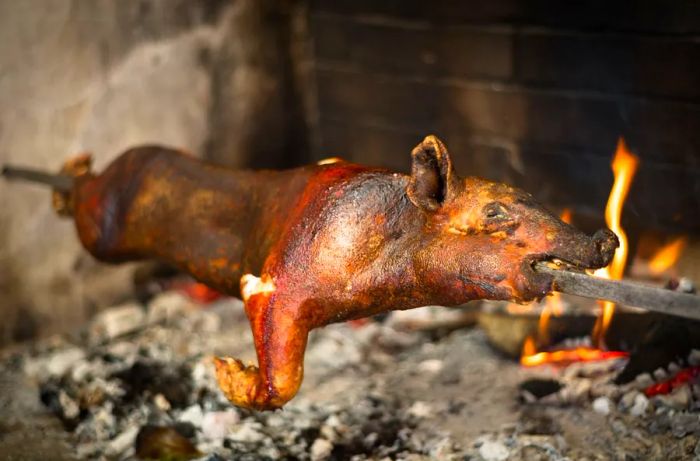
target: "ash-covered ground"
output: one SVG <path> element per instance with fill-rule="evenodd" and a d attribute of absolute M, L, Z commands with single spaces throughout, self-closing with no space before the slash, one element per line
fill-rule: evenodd
<path fill-rule="evenodd" d="M 219 392 L 212 374 L 211 357 L 216 354 L 254 360 L 254 350 L 248 325 L 239 300 L 222 300 L 203 307 L 174 292 L 166 292 L 145 306 L 134 304 L 116 307 L 100 314 L 86 331 L 72 338 L 59 337 L 4 352 L 0 364 L 0 458 L 16 460 L 136 459 L 269 460 L 395 460 L 443 459 L 448 460 L 682 460 L 700 458 L 700 419 L 691 385 L 683 394 L 649 399 L 637 390 L 648 383 L 636 382 L 623 387 L 610 384 L 619 363 L 572 367 L 566 370 L 526 369 L 492 349 L 482 331 L 466 327 L 447 333 L 406 330 L 391 317 L 383 322 L 333 325 L 313 332 L 306 354 L 304 383 L 297 397 L 280 411 L 259 414 L 232 407 Z M 563 389 L 539 400 L 519 389 L 522 383 L 533 377 L 552 377 L 565 384 Z"/>

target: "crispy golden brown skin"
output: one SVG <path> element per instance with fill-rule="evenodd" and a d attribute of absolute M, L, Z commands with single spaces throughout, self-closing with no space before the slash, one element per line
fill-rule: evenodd
<path fill-rule="evenodd" d="M 502 184 L 456 176 L 444 145 L 435 136 L 429 136 L 413 150 L 410 176 L 339 161 L 284 171 L 234 171 L 206 164 L 173 150 L 156 146 L 137 147 L 124 153 L 100 175 L 91 174 L 82 157 L 64 170 L 76 176 L 74 191 L 54 197 L 61 211 L 73 214 L 81 243 L 99 260 L 115 262 L 152 257 L 173 264 L 220 291 L 243 298 L 255 341 L 259 366 L 247 366 L 232 358 L 215 359 L 218 382 L 229 400 L 239 406 L 261 410 L 280 408 L 296 394 L 303 377 L 303 357 L 309 330 L 331 323 L 368 316 L 381 312 L 433 304 L 450 306 L 481 298 L 527 302 L 551 292 L 552 279 L 531 269 L 534 261 L 556 257 L 582 267 L 595 268 L 608 264 L 618 243 L 616 237 L 606 229 L 589 238 L 540 207 L 529 194 Z"/>

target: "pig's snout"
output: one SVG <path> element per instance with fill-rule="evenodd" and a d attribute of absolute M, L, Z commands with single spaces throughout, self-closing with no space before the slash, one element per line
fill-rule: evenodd
<path fill-rule="evenodd" d="M 562 233 L 555 246 L 551 251 L 547 253 L 547 257 L 559 259 L 581 269 L 595 269 L 607 266 L 613 258 L 615 251 L 619 244 L 617 236 L 611 231 L 607 229 L 598 230 L 593 236 L 588 236 L 578 231 Z"/>
<path fill-rule="evenodd" d="M 592 236 L 600 261 L 597 261 L 595 265 L 599 267 L 606 267 L 611 261 L 619 244 L 618 238 L 610 229 L 600 229 Z"/>

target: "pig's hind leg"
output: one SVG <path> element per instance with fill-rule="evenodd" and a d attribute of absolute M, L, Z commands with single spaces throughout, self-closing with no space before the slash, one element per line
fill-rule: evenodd
<path fill-rule="evenodd" d="M 271 410 L 279 408 L 294 397 L 300 386 L 303 376 L 303 362 L 309 329 L 299 321 L 296 314 L 301 304 L 282 293 L 277 293 L 271 280 L 262 279 L 248 275 L 242 279 L 243 296 L 254 339 L 259 366 L 245 365 L 239 360 L 232 358 L 215 358 L 215 364 L 218 383 L 227 398 L 235 405 L 256 410 Z"/>

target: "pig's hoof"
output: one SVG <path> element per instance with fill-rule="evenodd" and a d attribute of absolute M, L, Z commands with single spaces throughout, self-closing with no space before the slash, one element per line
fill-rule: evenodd
<path fill-rule="evenodd" d="M 241 361 L 233 358 L 223 358 L 215 357 L 214 362 L 216 370 L 216 376 L 219 385 L 225 395 L 234 405 L 245 408 L 259 410 L 275 409 L 268 407 L 266 400 L 262 394 L 264 394 L 264 389 L 262 389 L 260 376 L 258 368 L 254 366 L 244 366 Z"/>

